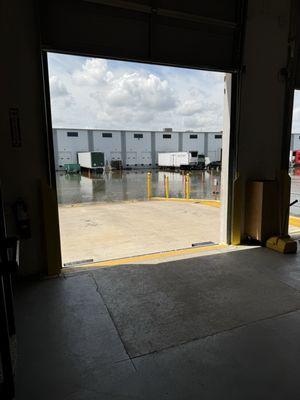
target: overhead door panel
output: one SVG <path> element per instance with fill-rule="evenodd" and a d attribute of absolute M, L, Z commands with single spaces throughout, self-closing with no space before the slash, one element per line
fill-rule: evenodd
<path fill-rule="evenodd" d="M 237 18 L 237 14 L 238 10 L 236 1 L 228 0 L 211 0 L 207 1 L 191 0 L 180 1 L 168 0 L 158 0 L 157 3 L 159 8 L 166 10 L 172 10 L 175 12 L 180 12 L 193 15 L 207 18 L 211 18 L 212 20 L 227 21 L 235 22 Z"/>
<path fill-rule="evenodd" d="M 137 164 L 137 152 L 127 152 L 126 155 L 126 166 L 136 166 Z"/>
<path fill-rule="evenodd" d="M 112 152 L 110 153 L 111 157 L 111 160 L 115 161 L 116 160 L 120 160 L 122 159 L 121 154 L 121 152 Z"/>
<path fill-rule="evenodd" d="M 65 164 L 69 164 L 73 162 L 73 160 L 72 153 L 70 152 L 64 151 L 60 151 L 58 154 L 58 166 L 59 168 L 63 168 Z"/>
<path fill-rule="evenodd" d="M 172 63 L 187 66 L 199 66 L 217 69 L 222 65 L 222 69 L 231 69 L 236 62 L 233 56 L 234 40 L 233 32 L 222 27 L 215 27 L 210 25 L 204 26 L 195 22 L 185 21 L 184 22 L 169 18 L 161 17 L 156 19 L 156 23 L 153 29 L 153 47 L 152 54 L 154 58 L 164 61 L 172 60 Z M 173 37 L 180 37 L 180 41 L 176 41 Z M 178 42 L 181 42 L 179 47 Z"/>
<path fill-rule="evenodd" d="M 296 62 L 294 65 L 295 69 L 295 89 L 296 89 L 300 90 L 300 2 L 295 0 L 292 4 L 293 8 L 292 13 L 294 19 L 292 27 L 293 29 L 290 35 L 290 37 L 291 43 L 290 41 L 292 51 L 291 52 L 291 56 L 295 58 Z M 293 67 L 293 65 L 291 62 L 291 66 Z M 296 51 L 296 54 L 293 53 Z"/>
<path fill-rule="evenodd" d="M 55 0 L 51 1 L 47 1 L 40 2 L 41 33 L 42 47 L 51 50 L 56 50 L 76 53 L 81 54 L 122 58 L 122 57 L 131 58 L 146 58 L 148 49 L 148 15 L 141 13 L 118 8 L 105 6 L 91 2 L 63 0 L 59 1 Z"/>
<path fill-rule="evenodd" d="M 141 164 L 145 166 L 147 166 L 151 165 L 152 161 L 151 152 L 142 152 L 141 155 Z"/>
<path fill-rule="evenodd" d="M 79 54 L 178 65 L 212 69 L 226 71 L 235 70 L 239 65 L 239 58 L 235 56 L 240 54 L 239 48 L 240 38 L 240 22 L 244 0 L 212 0 L 208 2 L 191 0 L 182 1 L 160 0 L 155 1 L 139 0 L 134 1 L 118 0 L 83 0 L 79 1 L 63 0 L 45 0 L 39 2 L 39 11 L 41 23 L 41 46 L 47 50 L 69 52 Z"/>

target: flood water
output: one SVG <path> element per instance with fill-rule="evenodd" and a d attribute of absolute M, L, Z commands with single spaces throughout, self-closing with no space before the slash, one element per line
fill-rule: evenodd
<path fill-rule="evenodd" d="M 57 173 L 57 182 L 58 204 L 70 204 L 90 202 L 110 202 L 128 200 L 147 200 L 147 171 L 143 170 L 136 170 L 134 171 L 116 171 L 105 173 L 92 178 L 78 174 L 66 174 L 62 172 Z M 207 172 L 199 171 L 190 171 L 190 184 L 191 190 L 190 197 L 196 199 L 220 199 L 220 187 L 221 179 L 220 172 L 216 171 Z M 169 183 L 170 197 L 184 198 L 184 174 L 177 172 L 152 171 L 152 196 L 159 197 L 164 197 L 164 176 L 169 176 Z"/>
<path fill-rule="evenodd" d="M 58 200 L 59 204 L 71 204 L 89 202 L 110 202 L 128 200 L 147 200 L 147 171 L 143 170 L 136 170 L 134 171 L 116 171 L 105 173 L 93 178 L 78 174 L 66 174 L 62 172 L 57 173 L 57 182 Z M 190 171 L 190 178 L 191 192 L 190 197 L 196 199 L 220 199 L 220 191 L 221 175 L 219 171 Z M 178 172 L 152 171 L 152 195 L 158 197 L 164 197 L 164 176 L 169 176 L 170 197 L 184 198 L 184 174 Z M 291 179 L 291 202 L 298 199 L 298 203 L 291 207 L 290 212 L 291 215 L 300 216 L 300 168 L 290 171 Z"/>

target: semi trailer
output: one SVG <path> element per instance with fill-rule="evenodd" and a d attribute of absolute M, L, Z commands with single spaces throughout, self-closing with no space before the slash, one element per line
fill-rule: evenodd
<path fill-rule="evenodd" d="M 187 170 L 199 169 L 201 170 L 205 169 L 205 155 L 200 154 L 196 151 L 192 151 L 188 152 L 172 152 L 158 153 L 158 166 L 160 169 Z"/>
<path fill-rule="evenodd" d="M 78 159 L 78 165 L 79 163 L 81 169 L 83 170 L 87 170 L 91 172 L 102 173 L 105 165 L 104 154 L 103 152 L 79 152 L 77 153 Z"/>

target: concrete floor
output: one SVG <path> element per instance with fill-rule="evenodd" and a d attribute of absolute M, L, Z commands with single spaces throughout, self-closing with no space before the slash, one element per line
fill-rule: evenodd
<path fill-rule="evenodd" d="M 70 206 L 59 206 L 59 212 L 62 255 L 63 263 L 92 259 L 98 261 L 126 257 L 175 249 L 189 247 L 194 243 L 206 241 L 219 242 L 220 233 L 220 209 L 195 203 L 152 201 L 82 204 Z"/>
<path fill-rule="evenodd" d="M 17 400 L 34 400 L 163 399 L 206 399 L 213 400 L 294 399 L 300 396 L 299 364 L 300 357 L 300 255 L 283 255 L 264 248 L 251 249 L 153 265 L 141 265 L 113 267 L 66 275 L 60 278 L 24 284 L 18 287 L 16 295 L 16 310 L 19 354 L 17 377 Z"/>

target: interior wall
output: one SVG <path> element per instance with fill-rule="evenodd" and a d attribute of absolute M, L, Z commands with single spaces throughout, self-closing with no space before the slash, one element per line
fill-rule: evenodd
<path fill-rule="evenodd" d="M 46 272 L 46 255 L 40 184 L 42 180 L 47 178 L 47 163 L 43 113 L 43 103 L 42 76 L 40 58 L 39 41 L 34 4 L 34 0 L 2 0 L 0 13 L 1 69 L 0 79 L 1 83 L 0 154 L 0 178 L 4 196 L 8 235 L 15 235 L 17 231 L 12 206 L 19 197 L 27 204 L 31 228 L 31 238 L 22 240 L 20 252 L 21 272 L 28 274 Z M 13 147 L 12 142 L 9 113 L 10 108 L 17 108 L 19 112 L 21 147 Z"/>
<path fill-rule="evenodd" d="M 228 225 L 231 223 L 229 217 L 229 212 L 228 208 L 230 205 L 231 193 L 229 193 L 229 188 L 232 186 L 229 184 L 230 174 L 230 170 L 228 161 L 231 156 L 230 151 L 231 115 L 231 108 L 232 86 L 232 75 L 228 73 L 224 75 L 224 99 L 223 122 L 222 147 L 222 162 L 221 185 L 221 207 L 220 230 L 220 243 L 230 243 L 231 239 L 229 234 Z"/>
<path fill-rule="evenodd" d="M 235 213 L 241 213 L 236 218 L 240 238 L 242 238 L 245 211 L 245 185 L 248 180 L 276 180 L 283 171 L 288 175 L 288 170 L 282 171 L 283 141 L 283 136 L 290 135 L 285 126 L 285 119 L 286 115 L 285 100 L 287 84 L 286 76 L 283 72 L 287 68 L 289 52 L 290 12 L 290 1 L 275 0 L 271 2 L 253 1 L 248 2 L 248 10 L 244 49 L 243 66 L 241 80 L 241 93 L 239 113 L 239 124 L 237 142 L 237 172 Z M 278 196 L 273 202 L 277 202 L 278 210 L 288 207 L 287 198 L 282 205 Z"/>

